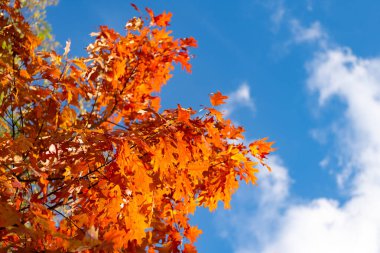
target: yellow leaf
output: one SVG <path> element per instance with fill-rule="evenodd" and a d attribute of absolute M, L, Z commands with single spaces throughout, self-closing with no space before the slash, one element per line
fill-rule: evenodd
<path fill-rule="evenodd" d="M 232 156 L 231 155 L 231 159 L 235 160 L 239 162 L 242 162 L 247 159 L 245 157 L 242 153 L 239 153 L 241 152 L 237 153 Z"/>
<path fill-rule="evenodd" d="M 64 181 L 66 181 L 71 178 L 71 171 L 69 167 L 67 167 L 66 166 L 65 171 L 63 174 L 64 178 L 65 177 Z"/>
<path fill-rule="evenodd" d="M 87 68 L 86 64 L 80 59 L 74 59 L 73 62 L 74 63 L 80 68 L 83 70 L 86 70 Z"/>

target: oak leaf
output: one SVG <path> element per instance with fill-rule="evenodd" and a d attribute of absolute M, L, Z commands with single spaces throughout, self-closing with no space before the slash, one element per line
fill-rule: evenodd
<path fill-rule="evenodd" d="M 275 143 L 273 142 L 267 142 L 268 137 L 252 142 L 249 146 L 250 150 L 253 156 L 260 157 L 258 158 L 262 159 L 266 158 L 267 155 L 275 150 L 272 146 Z"/>
<path fill-rule="evenodd" d="M 210 97 L 211 104 L 214 106 L 218 106 L 222 104 L 225 104 L 225 101 L 223 101 L 229 97 L 222 95 L 222 93 L 218 91 L 218 92 L 214 93 L 216 94 L 211 94 Z"/>

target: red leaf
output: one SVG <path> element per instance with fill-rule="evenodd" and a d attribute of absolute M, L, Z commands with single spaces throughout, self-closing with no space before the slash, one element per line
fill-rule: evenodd
<path fill-rule="evenodd" d="M 197 41 L 192 37 L 187 37 L 189 38 L 184 38 L 180 40 L 181 46 L 184 47 L 197 47 Z"/>
<path fill-rule="evenodd" d="M 131 3 L 131 5 L 136 11 L 140 12 L 139 8 L 133 3 Z"/>
<path fill-rule="evenodd" d="M 171 18 L 172 17 L 172 13 L 168 12 L 169 13 L 164 12 L 163 13 L 155 17 L 154 18 L 154 22 L 155 22 L 157 26 L 164 27 L 168 26 Z"/>
<path fill-rule="evenodd" d="M 153 23 L 154 21 L 154 15 L 153 11 L 149 8 L 145 8 L 145 9 L 148 13 L 152 21 Z"/>

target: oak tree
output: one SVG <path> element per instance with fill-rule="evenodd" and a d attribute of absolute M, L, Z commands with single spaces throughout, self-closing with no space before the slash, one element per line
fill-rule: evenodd
<path fill-rule="evenodd" d="M 197 252 L 193 244 L 202 230 L 189 224 L 189 216 L 200 206 L 214 210 L 221 201 L 227 209 L 232 195 L 239 186 L 239 181 L 255 183 L 257 167 L 272 150 L 271 144 L 264 139 L 243 145 L 243 128 L 235 126 L 217 108 L 228 98 L 219 92 L 210 95 L 211 105 L 198 112 L 190 108 L 160 109 L 160 90 L 170 78 L 175 65 L 179 64 L 187 71 L 191 71 L 189 48 L 197 46 L 193 37 L 178 39 L 172 37 L 167 27 L 171 17 L 170 13 L 155 14 L 149 9 L 144 17 L 135 17 L 128 21 L 122 34 L 102 25 L 98 32 L 90 34 L 95 40 L 87 47 L 88 57 L 69 58 L 70 43 L 67 43 L 63 54 L 52 51 L 39 51 L 41 39 L 35 35 L 22 13 L 20 1 L 0 0 L 0 236 L 0 249 L 5 252 L 53 251 L 64 252 Z"/>

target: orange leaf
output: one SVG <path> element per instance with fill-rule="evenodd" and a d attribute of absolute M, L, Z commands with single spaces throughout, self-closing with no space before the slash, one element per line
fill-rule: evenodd
<path fill-rule="evenodd" d="M 154 17 L 154 22 L 155 22 L 157 26 L 164 27 L 168 26 L 171 18 L 172 17 L 172 13 L 168 12 L 169 13 L 164 12 L 163 13 L 159 15 Z"/>
<path fill-rule="evenodd" d="M 187 109 L 182 108 L 179 104 L 178 106 L 178 121 L 186 123 L 189 123 L 189 120 L 191 115 L 189 110 Z"/>
<path fill-rule="evenodd" d="M 225 101 L 223 101 L 229 97 L 227 96 L 222 95 L 222 93 L 218 91 L 217 93 L 211 95 L 210 98 L 211 103 L 213 106 L 217 106 L 223 104 L 225 104 Z"/>
<path fill-rule="evenodd" d="M 197 251 L 194 245 L 190 244 L 185 244 L 184 247 L 184 253 L 197 253 Z"/>
<path fill-rule="evenodd" d="M 15 208 L 11 206 L 7 203 L 3 201 L 1 201 L 0 204 L 0 227 L 6 227 L 14 225 L 18 225 L 20 223 L 19 220 L 19 214 Z"/>
<path fill-rule="evenodd" d="M 151 99 L 151 104 L 150 104 L 153 109 L 153 111 L 154 109 L 157 113 L 160 107 L 160 97 L 155 97 Z"/>
<path fill-rule="evenodd" d="M 25 70 L 21 70 L 20 73 L 21 76 L 26 79 L 30 79 L 31 77 L 27 71 Z"/>
<path fill-rule="evenodd" d="M 153 247 L 149 247 L 149 248 L 147 253 L 156 253 L 157 252 Z"/>
<path fill-rule="evenodd" d="M 187 37 L 189 38 L 184 38 L 180 40 L 180 43 L 182 47 L 197 47 L 197 41 L 192 37 Z"/>
<path fill-rule="evenodd" d="M 261 159 L 267 158 L 266 157 L 267 155 L 275 150 L 275 149 L 271 147 L 274 143 L 275 142 L 267 142 L 265 141 L 269 138 L 265 138 L 255 141 L 249 145 L 250 150 L 252 155 Z"/>
<path fill-rule="evenodd" d="M 208 108 L 208 109 L 211 114 L 211 115 L 215 116 L 218 121 L 223 121 L 223 114 L 219 111 L 213 108 Z"/>
<path fill-rule="evenodd" d="M 194 227 L 189 227 L 189 228 L 185 230 L 185 236 L 189 239 L 191 243 L 194 243 L 199 235 L 202 234 L 202 230 L 198 229 L 198 227 L 196 226 L 192 226 Z"/>

